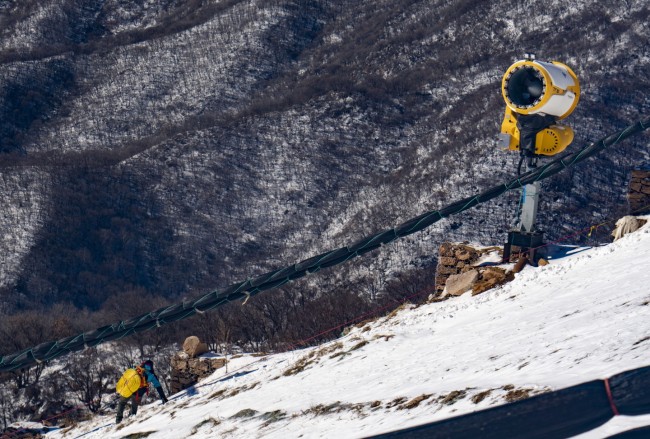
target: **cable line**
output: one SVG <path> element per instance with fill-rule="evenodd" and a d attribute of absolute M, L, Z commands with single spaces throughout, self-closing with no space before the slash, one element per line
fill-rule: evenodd
<path fill-rule="evenodd" d="M 574 153 L 569 153 L 544 165 L 518 176 L 510 181 L 491 188 L 479 194 L 459 200 L 439 210 L 430 211 L 409 220 L 393 228 L 362 239 L 356 243 L 312 257 L 285 268 L 279 269 L 222 289 L 212 291 L 194 300 L 162 308 L 125 321 L 122 321 L 74 336 L 44 343 L 17 353 L 0 357 L 0 372 L 11 371 L 27 367 L 109 341 L 115 340 L 187 318 L 197 313 L 201 313 L 216 308 L 229 302 L 248 298 L 264 291 L 276 288 L 286 283 L 322 269 L 337 265 L 376 249 L 397 239 L 422 230 L 448 216 L 460 213 L 477 205 L 493 199 L 509 191 L 520 188 L 527 184 L 545 179 L 598 153 L 607 147 L 614 146 L 623 140 L 650 128 L 650 118 L 646 118 L 595 142 Z"/>

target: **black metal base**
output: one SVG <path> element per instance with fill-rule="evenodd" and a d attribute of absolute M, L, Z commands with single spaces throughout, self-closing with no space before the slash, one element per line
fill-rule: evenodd
<path fill-rule="evenodd" d="M 543 232 L 539 231 L 531 232 L 525 232 L 513 230 L 508 233 L 508 239 L 504 247 L 502 262 L 506 263 L 510 262 L 513 247 L 518 247 L 518 253 L 527 253 L 528 261 L 535 265 L 537 261 L 536 254 L 539 247 L 543 246 Z"/>

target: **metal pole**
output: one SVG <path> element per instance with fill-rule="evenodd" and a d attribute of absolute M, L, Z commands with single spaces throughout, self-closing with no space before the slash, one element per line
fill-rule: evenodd
<path fill-rule="evenodd" d="M 518 228 L 522 232 L 534 232 L 536 219 L 539 204 L 540 182 L 533 182 L 535 183 L 528 184 L 524 186 L 524 198 L 519 221 Z"/>

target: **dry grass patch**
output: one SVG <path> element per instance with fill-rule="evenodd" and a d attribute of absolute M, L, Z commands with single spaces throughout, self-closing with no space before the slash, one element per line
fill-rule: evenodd
<path fill-rule="evenodd" d="M 263 414 L 259 416 L 265 421 L 262 425 L 262 427 L 266 427 L 271 424 L 282 420 L 285 419 L 287 415 L 286 412 L 279 410 L 275 410 L 275 411 L 263 413 Z"/>
<path fill-rule="evenodd" d="M 398 406 L 404 403 L 409 399 L 405 397 L 399 397 L 389 402 L 386 406 L 386 408 L 392 408 L 396 406 Z"/>
<path fill-rule="evenodd" d="M 226 389 L 221 389 L 211 394 L 208 398 L 209 399 L 213 399 L 222 397 L 226 391 Z"/>
<path fill-rule="evenodd" d="M 344 404 L 339 401 L 334 402 L 334 403 L 327 405 L 320 404 L 312 407 L 309 409 L 303 412 L 303 414 L 324 415 L 343 412 L 344 411 L 352 411 L 358 414 L 362 413 L 364 409 L 364 404 Z"/>
<path fill-rule="evenodd" d="M 525 399 L 529 397 L 533 389 L 519 388 L 521 389 L 515 389 L 508 392 L 504 397 L 504 399 L 508 402 L 513 402 Z"/>
<path fill-rule="evenodd" d="M 333 413 L 337 413 L 344 410 L 343 405 L 338 401 L 331 404 L 326 405 L 320 404 L 312 407 L 303 412 L 303 414 L 310 414 L 318 416 L 325 415 Z"/>
<path fill-rule="evenodd" d="M 455 390 L 457 391 L 453 391 L 446 395 L 442 395 L 438 400 L 441 404 L 446 405 L 452 405 L 461 399 L 463 399 L 466 395 L 467 394 L 466 390 Z"/>
<path fill-rule="evenodd" d="M 351 348 L 350 348 L 348 352 L 351 352 L 359 349 L 368 344 L 368 341 L 366 340 L 362 340 Z"/>
<path fill-rule="evenodd" d="M 471 400 L 474 404 L 478 404 L 491 394 L 492 391 L 493 390 L 489 389 L 482 392 L 480 392 L 472 396 Z"/>
<path fill-rule="evenodd" d="M 243 409 L 238 412 L 230 417 L 231 419 L 250 418 L 256 416 L 258 412 L 252 409 Z"/>
<path fill-rule="evenodd" d="M 341 351 L 336 353 L 335 353 L 330 356 L 329 358 L 332 359 L 339 357 L 341 357 L 339 360 L 350 354 L 347 352 Z"/>
<path fill-rule="evenodd" d="M 197 434 L 200 429 L 206 426 L 210 427 L 214 427 L 218 426 L 221 422 L 220 421 L 213 418 L 209 418 L 202 421 L 196 425 L 192 428 L 191 433 L 192 435 Z"/>
<path fill-rule="evenodd" d="M 301 372 L 311 365 L 315 363 L 322 357 L 338 350 L 344 346 L 340 341 L 331 345 L 322 347 L 321 349 L 311 351 L 310 353 L 301 358 L 292 366 L 283 372 L 283 376 L 288 376 L 295 375 Z"/>
<path fill-rule="evenodd" d="M 545 393 L 551 391 L 551 388 L 546 387 L 540 390 L 538 390 L 531 388 L 521 388 L 515 389 L 513 385 L 512 388 L 504 389 L 509 391 L 504 397 L 507 402 L 513 402 L 525 399 L 538 394 Z"/>
<path fill-rule="evenodd" d="M 406 403 L 399 407 L 399 409 L 412 409 L 418 406 L 423 401 L 428 399 L 433 395 L 429 394 L 424 394 L 419 396 L 412 399 Z"/>
<path fill-rule="evenodd" d="M 406 309 L 410 309 L 411 305 L 410 303 L 404 303 L 398 307 L 385 317 L 384 321 L 386 322 L 392 319 L 401 311 Z"/>

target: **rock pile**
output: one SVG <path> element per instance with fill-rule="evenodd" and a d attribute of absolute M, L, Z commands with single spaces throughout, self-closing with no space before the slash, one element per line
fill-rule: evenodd
<path fill-rule="evenodd" d="M 473 269 L 472 264 L 477 262 L 481 255 L 476 249 L 464 244 L 455 244 L 447 242 L 442 244 L 439 249 L 439 254 L 438 263 L 435 280 L 436 288 L 436 294 L 440 294 L 444 290 L 447 280 L 450 276 L 464 273 Z"/>
<path fill-rule="evenodd" d="M 197 383 L 202 379 L 210 375 L 216 370 L 226 365 L 226 358 L 210 354 L 206 354 L 207 350 L 205 343 L 201 343 L 197 337 L 192 336 L 187 338 L 183 346 L 184 350 L 176 353 L 171 360 L 171 395 L 185 389 Z"/>
<path fill-rule="evenodd" d="M 477 249 L 465 244 L 455 244 L 446 242 L 440 246 L 438 264 L 435 283 L 436 296 L 440 297 L 445 289 L 447 295 L 460 295 L 472 289 L 472 294 L 478 294 L 503 283 L 510 281 L 514 278 L 513 274 L 501 268 L 489 266 L 479 267 L 475 266 L 483 255 L 495 251 L 495 247 L 484 249 Z"/>
<path fill-rule="evenodd" d="M 628 196 L 630 213 L 637 215 L 650 213 L 650 170 L 636 170 L 631 172 L 631 178 L 627 198 Z"/>

